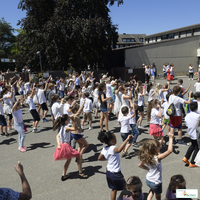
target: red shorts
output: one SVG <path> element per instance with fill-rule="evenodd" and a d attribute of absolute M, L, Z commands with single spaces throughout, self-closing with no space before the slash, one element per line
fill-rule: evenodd
<path fill-rule="evenodd" d="M 170 116 L 170 122 L 169 123 L 170 127 L 175 128 L 182 129 L 182 117 L 180 116 Z"/>

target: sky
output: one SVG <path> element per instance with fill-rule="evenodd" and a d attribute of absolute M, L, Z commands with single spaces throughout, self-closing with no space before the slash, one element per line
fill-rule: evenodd
<path fill-rule="evenodd" d="M 124 4 L 118 7 L 117 3 L 113 6 L 109 7 L 110 11 L 110 14 L 113 24 L 118 25 L 118 33 L 120 34 L 124 33 L 129 34 L 144 34 L 149 35 L 161 32 L 183 27 L 200 23 L 200 13 L 199 15 L 200 0 L 144 0 L 124 0 Z M 17 24 L 18 20 L 26 16 L 26 12 L 21 10 L 17 9 L 19 0 L 0 0 L 0 18 L 4 17 L 4 18 L 14 29 L 21 28 Z"/>

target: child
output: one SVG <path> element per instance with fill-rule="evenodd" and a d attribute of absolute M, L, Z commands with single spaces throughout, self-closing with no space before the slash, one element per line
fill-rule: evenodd
<path fill-rule="evenodd" d="M 181 175 L 173 175 L 170 180 L 170 181 L 166 194 L 166 199 L 169 200 L 173 199 L 177 199 L 176 196 L 176 189 L 186 189 L 186 182 L 183 176 Z"/>
<path fill-rule="evenodd" d="M 126 190 L 123 190 L 117 200 L 143 200 L 144 198 L 144 194 L 142 192 L 142 183 L 139 177 L 135 176 L 130 176 L 132 177 L 129 177 L 126 183 Z"/>
<path fill-rule="evenodd" d="M 168 100 L 161 105 L 161 106 L 163 109 L 164 114 L 163 119 L 162 125 L 163 123 L 162 127 L 162 131 L 164 131 L 164 130 L 167 124 L 168 126 L 168 133 L 167 133 L 168 135 L 170 131 L 169 120 L 170 118 L 169 117 L 166 113 L 169 106 L 169 98 L 171 94 L 167 94 L 166 96 L 166 100 Z"/>
<path fill-rule="evenodd" d="M 196 89 L 196 92 L 200 92 L 200 78 L 197 78 L 197 81 L 193 87 L 197 88 Z"/>
<path fill-rule="evenodd" d="M 94 93 L 93 91 L 93 99 L 94 99 L 93 103 L 93 107 L 96 108 L 95 113 L 95 119 L 99 118 L 98 115 L 99 106 L 98 95 L 99 92 L 98 89 L 99 84 L 95 83 L 93 89 Z"/>
<path fill-rule="evenodd" d="M 99 86 L 99 94 L 100 108 L 101 112 L 100 123 L 101 132 L 104 132 L 103 127 L 103 122 L 105 118 L 105 122 L 106 132 L 109 132 L 108 127 L 108 115 L 107 100 L 113 98 L 111 97 L 107 97 L 106 99 L 106 93 L 105 95 L 106 90 L 106 86 L 105 83 L 101 83 Z"/>
<path fill-rule="evenodd" d="M 150 83 L 148 83 L 147 88 L 147 92 L 146 90 L 148 97 L 148 101 L 149 103 L 152 99 L 153 100 L 152 94 L 154 93 L 153 85 L 150 81 Z"/>
<path fill-rule="evenodd" d="M 191 141 L 191 145 L 188 149 L 186 153 L 184 158 L 181 160 L 187 164 L 191 167 L 199 167 L 195 164 L 194 160 L 197 154 L 199 149 L 198 150 L 197 138 L 196 129 L 200 120 L 200 115 L 196 112 L 198 109 L 198 103 L 196 102 L 191 102 L 190 104 L 190 108 L 191 112 L 190 113 L 186 115 L 185 119 L 185 123 L 188 128 L 188 134 L 189 136 Z M 189 163 L 189 159 L 192 154 L 193 152 L 193 155 L 190 163 Z"/>
<path fill-rule="evenodd" d="M 84 125 L 85 119 L 87 122 L 87 118 L 89 122 L 89 130 L 92 130 L 93 129 L 91 125 L 92 125 L 92 113 L 93 107 L 92 100 L 87 97 L 89 97 L 89 93 L 88 92 L 84 93 L 84 94 L 86 98 L 83 110 L 83 119 L 81 125 L 82 130 Z"/>
<path fill-rule="evenodd" d="M 33 118 L 33 131 L 31 131 L 35 133 L 40 131 L 41 130 L 37 129 L 38 124 L 40 120 L 40 117 L 36 109 L 35 105 L 33 101 L 33 97 L 35 94 L 35 84 L 34 82 L 33 89 L 31 92 L 30 90 L 28 91 L 27 92 L 28 97 L 26 102 L 29 106 L 29 109 L 31 114 Z"/>
<path fill-rule="evenodd" d="M 54 160 L 63 160 L 67 159 L 67 160 L 64 166 L 63 173 L 61 179 L 63 181 L 67 180 L 69 178 L 69 174 L 65 174 L 67 173 L 67 170 L 71 161 L 71 158 L 76 157 L 77 157 L 77 163 L 79 172 L 78 177 L 81 178 L 88 178 L 88 176 L 83 173 L 82 170 L 82 166 L 81 157 L 80 153 L 71 147 L 69 143 L 70 143 L 70 131 L 75 131 L 75 128 L 73 127 L 69 127 L 68 125 L 70 121 L 70 117 L 68 115 L 64 115 L 61 117 L 57 117 L 59 118 L 55 121 L 55 125 L 53 129 L 54 131 L 58 129 L 60 129 L 60 130 L 56 137 L 57 141 L 57 147 L 53 156 Z"/>
<path fill-rule="evenodd" d="M 149 103 L 147 110 L 147 121 L 150 121 L 149 132 L 150 135 L 153 135 L 155 140 L 159 140 L 157 139 L 161 140 L 159 141 L 162 146 L 163 142 L 163 134 L 162 130 L 159 125 L 160 124 L 160 120 L 162 116 L 162 113 L 159 100 L 155 99 L 150 102 Z"/>
<path fill-rule="evenodd" d="M 140 116 L 137 122 L 138 124 L 138 128 L 143 128 L 145 127 L 141 126 L 142 120 L 144 116 L 144 99 L 145 91 L 144 91 L 145 89 L 141 86 L 139 86 L 139 87 L 138 91 L 139 89 L 138 98 L 138 111 L 140 112 Z"/>
<path fill-rule="evenodd" d="M 18 89 L 20 90 L 18 90 L 20 95 L 20 100 L 22 106 L 23 104 L 24 98 L 24 94 L 23 90 L 24 92 L 23 80 L 21 80 L 21 77 L 20 77 L 17 84 L 18 85 Z"/>
<path fill-rule="evenodd" d="M 58 117 L 62 116 L 62 110 L 63 106 L 64 98 L 62 98 L 60 104 L 59 103 L 59 96 L 57 94 L 53 94 L 51 97 L 52 103 L 53 103 L 52 107 L 52 111 L 55 121 Z"/>
<path fill-rule="evenodd" d="M 108 187 L 112 190 L 111 193 L 111 200 L 116 200 L 116 197 L 117 191 L 122 190 L 124 190 L 126 185 L 123 174 L 121 173 L 120 160 L 119 154 L 125 146 L 127 142 L 131 140 L 132 142 L 133 136 L 131 135 L 129 135 L 123 143 L 118 148 L 114 145 L 117 143 L 116 136 L 113 134 L 102 132 L 100 132 L 98 136 L 98 141 L 99 139 L 101 143 L 105 143 L 106 145 L 102 150 L 98 158 L 98 160 L 103 161 L 108 160 L 108 162 L 106 172 L 106 177 L 108 185 Z"/>
<path fill-rule="evenodd" d="M 140 134 L 140 133 L 137 128 L 136 123 L 136 114 L 134 117 L 129 120 L 129 123 L 132 130 L 131 133 L 133 136 L 133 144 L 131 144 L 135 147 L 139 147 L 139 144 L 136 142 L 137 138 Z M 137 109 L 137 106 L 134 102 L 133 104 L 131 100 L 130 102 L 131 107 L 130 110 L 129 115 L 133 115 Z"/>
<path fill-rule="evenodd" d="M 81 113 L 83 109 L 85 102 L 85 100 L 83 100 L 83 102 L 81 106 L 81 107 L 77 104 L 74 105 L 70 107 L 70 108 L 72 112 L 73 113 L 71 117 L 72 122 L 72 126 L 76 129 L 73 131 L 71 131 L 71 134 L 72 136 L 76 141 L 79 145 L 78 152 L 80 152 L 81 156 L 81 163 L 82 161 L 82 155 L 85 151 L 89 145 L 87 141 L 84 139 L 82 134 L 81 134 L 83 131 L 81 127 L 81 124 L 79 116 Z"/>
<path fill-rule="evenodd" d="M 141 161 L 138 166 L 143 169 L 148 171 L 147 175 L 146 176 L 146 182 L 148 187 L 150 187 L 150 190 L 147 199 L 150 200 L 153 198 L 154 192 L 156 196 L 156 200 L 160 200 L 161 199 L 162 187 L 162 167 L 161 160 L 168 156 L 171 152 L 172 154 L 173 147 L 173 143 L 172 145 L 173 140 L 173 136 L 170 132 L 169 137 L 169 143 L 168 150 L 161 154 L 159 154 L 160 148 L 160 143 L 156 140 L 149 140 L 145 142 L 140 150 L 139 154 L 139 158 Z"/>
<path fill-rule="evenodd" d="M 48 122 L 48 119 L 47 121 L 46 117 L 48 110 L 46 102 L 46 100 L 44 92 L 47 90 L 48 82 L 50 80 L 51 76 L 49 76 L 49 78 L 46 83 L 45 86 L 44 90 L 43 88 L 43 84 L 39 84 L 38 87 L 39 88 L 37 93 L 38 99 L 38 101 L 42 109 L 42 121 L 44 122 Z"/>
<path fill-rule="evenodd" d="M 129 113 L 129 108 L 126 106 L 125 106 L 121 108 L 121 111 L 123 115 L 122 117 L 118 119 L 118 121 L 121 127 L 120 134 L 123 142 L 125 141 L 129 134 L 129 120 L 135 116 L 135 115 L 134 111 L 132 115 L 128 115 Z M 134 141 L 129 141 L 125 148 L 122 150 L 122 154 L 121 156 L 122 158 L 128 155 L 128 150 L 133 142 Z"/>
<path fill-rule="evenodd" d="M 20 108 L 20 99 L 18 99 L 14 104 L 12 108 L 12 112 L 14 120 L 14 126 L 15 130 L 17 130 L 19 137 L 18 141 L 19 143 L 18 151 L 19 149 L 22 152 L 26 152 L 26 148 L 28 147 L 24 146 L 24 142 L 26 135 L 25 137 L 24 129 L 24 125 L 23 121 L 22 110 Z"/>
<path fill-rule="evenodd" d="M 63 78 L 60 78 L 59 83 L 59 93 L 61 98 L 64 98 L 64 89 L 65 87 Z"/>
<path fill-rule="evenodd" d="M 8 130 L 11 130 L 13 128 L 11 124 L 13 118 L 12 113 L 12 105 L 10 99 L 12 99 L 13 95 L 13 91 L 10 86 L 8 86 L 10 90 L 11 88 L 11 94 L 9 91 L 7 87 L 3 88 L 2 93 L 1 93 L 3 96 L 4 105 L 3 109 L 5 114 L 7 114 L 9 118 L 8 121 Z"/>
<path fill-rule="evenodd" d="M 3 98 L 1 98 L 0 101 L 0 126 L 1 136 L 3 136 L 8 137 L 9 135 L 7 132 L 7 126 L 6 119 L 5 119 L 2 105 Z M 3 131 L 3 126 L 4 128 L 5 134 Z"/>

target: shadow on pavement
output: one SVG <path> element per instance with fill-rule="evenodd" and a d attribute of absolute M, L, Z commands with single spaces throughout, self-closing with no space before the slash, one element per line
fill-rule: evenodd
<path fill-rule="evenodd" d="M 51 144 L 51 143 L 42 142 L 42 143 L 29 144 L 32 146 L 27 147 L 27 151 L 34 150 L 38 148 L 51 148 L 55 146 L 56 145 L 47 146 Z"/>
<path fill-rule="evenodd" d="M 0 145 L 5 145 L 3 144 L 8 145 L 13 144 L 17 142 L 17 140 L 13 138 L 9 138 L 11 139 L 6 139 L 1 142 Z"/>

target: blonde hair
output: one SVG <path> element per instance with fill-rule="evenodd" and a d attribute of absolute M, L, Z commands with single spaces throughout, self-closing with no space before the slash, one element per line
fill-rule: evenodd
<path fill-rule="evenodd" d="M 159 83 L 158 83 L 155 88 L 155 93 L 158 97 L 160 88 L 162 85 Z"/>
<path fill-rule="evenodd" d="M 150 165 L 148 166 L 153 166 L 155 163 L 156 162 L 154 156 L 157 155 L 157 150 L 160 146 L 160 144 L 158 140 L 149 140 L 145 141 L 139 152 L 139 159 L 145 164 Z"/>

